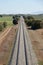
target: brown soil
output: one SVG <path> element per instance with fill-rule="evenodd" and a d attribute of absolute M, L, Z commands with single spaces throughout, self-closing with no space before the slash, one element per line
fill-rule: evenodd
<path fill-rule="evenodd" d="M 3 63 L 3 65 L 7 63 L 12 49 L 14 43 L 14 39 L 16 34 L 17 26 L 13 26 L 9 28 L 5 31 L 5 32 L 0 35 L 0 65 L 2 65 Z"/>
<path fill-rule="evenodd" d="M 34 49 L 37 56 L 38 60 L 43 62 L 43 29 L 33 30 L 29 30 L 28 28 L 28 30 L 30 37 L 33 47 L 33 49 Z"/>
<path fill-rule="evenodd" d="M 11 29 L 13 27 L 8 28 L 10 27 L 8 27 L 0 33 L 0 46 L 2 42 Z"/>

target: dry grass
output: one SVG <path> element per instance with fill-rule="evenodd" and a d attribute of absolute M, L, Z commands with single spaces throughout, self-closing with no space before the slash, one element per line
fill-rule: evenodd
<path fill-rule="evenodd" d="M 36 54 L 39 61 L 39 65 L 43 65 L 43 29 L 40 29 L 36 30 L 29 30 L 29 32 L 30 38 L 33 46 L 33 50 L 34 49 Z"/>

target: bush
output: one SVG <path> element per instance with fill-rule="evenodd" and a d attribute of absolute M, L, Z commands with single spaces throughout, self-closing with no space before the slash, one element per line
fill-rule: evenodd
<path fill-rule="evenodd" d="M 0 31 L 1 31 L 7 26 L 7 22 L 0 22 Z"/>
<path fill-rule="evenodd" d="M 16 24 L 14 25 L 18 24 L 18 21 L 20 17 L 18 15 L 14 15 L 16 16 L 13 16 L 13 24 Z"/>
<path fill-rule="evenodd" d="M 31 28 L 33 29 L 37 29 L 41 28 L 40 23 L 42 21 L 38 20 L 34 20 L 32 23 Z"/>
<path fill-rule="evenodd" d="M 3 16 L 1 15 L 0 15 L 1 18 Z"/>
<path fill-rule="evenodd" d="M 13 25 L 14 23 L 15 25 L 19 23 L 17 21 L 15 18 L 13 21 Z"/>
<path fill-rule="evenodd" d="M 42 29 L 43 27 L 43 22 L 40 22 L 40 25 Z"/>
<path fill-rule="evenodd" d="M 33 21 L 32 19 L 25 19 L 25 23 L 29 26 L 31 26 Z"/>
<path fill-rule="evenodd" d="M 4 24 L 0 23 L 0 31 L 4 30 L 3 29 L 3 25 Z"/>
<path fill-rule="evenodd" d="M 36 29 L 43 28 L 43 22 L 40 20 L 36 20 L 31 16 L 23 16 L 24 19 L 26 24 L 29 26 L 31 26 L 31 29 Z"/>
<path fill-rule="evenodd" d="M 33 16 L 27 16 L 28 19 L 30 20 L 30 19 L 34 20 Z"/>
<path fill-rule="evenodd" d="M 25 19 L 27 19 L 27 17 L 25 16 L 22 17 Z"/>
<path fill-rule="evenodd" d="M 13 15 L 13 21 L 15 18 L 18 22 L 19 19 L 19 16 L 15 15 L 14 17 Z"/>
<path fill-rule="evenodd" d="M 31 26 L 34 19 L 32 16 L 24 16 L 25 23 L 29 26 Z"/>
<path fill-rule="evenodd" d="M 7 25 L 7 22 L 3 22 L 4 29 Z"/>
<path fill-rule="evenodd" d="M 31 26 L 31 21 L 27 19 L 26 18 L 25 23 L 29 26 Z"/>

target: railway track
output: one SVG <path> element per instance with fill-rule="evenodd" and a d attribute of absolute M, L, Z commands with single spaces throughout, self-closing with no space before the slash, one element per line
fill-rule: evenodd
<path fill-rule="evenodd" d="M 37 59 L 32 47 L 32 45 L 29 37 L 27 31 L 24 21 L 23 17 L 21 17 L 20 20 L 19 24 L 17 37 L 14 50 L 13 53 L 13 55 L 11 61 L 9 65 L 38 65 Z"/>

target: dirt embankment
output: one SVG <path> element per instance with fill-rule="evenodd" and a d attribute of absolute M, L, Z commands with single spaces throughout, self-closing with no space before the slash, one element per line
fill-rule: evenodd
<path fill-rule="evenodd" d="M 13 26 L 9 28 L 4 32 L 0 35 L 0 63 L 1 65 L 6 64 L 7 64 L 8 60 L 9 60 L 9 56 L 11 52 L 12 47 L 14 43 L 15 36 L 16 34 L 17 26 Z"/>
<path fill-rule="evenodd" d="M 43 29 L 39 29 L 37 30 L 28 30 L 30 37 L 33 47 L 33 49 L 34 49 L 36 54 L 39 61 L 40 62 L 41 60 L 42 63 L 39 64 L 42 65 L 43 64 Z"/>

